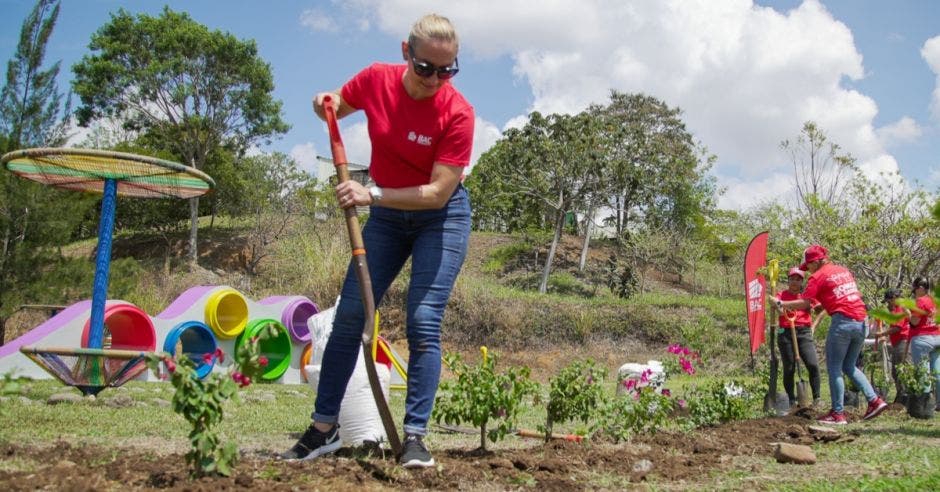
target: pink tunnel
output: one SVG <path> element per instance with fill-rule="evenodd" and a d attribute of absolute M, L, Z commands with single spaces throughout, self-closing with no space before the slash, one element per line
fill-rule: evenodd
<path fill-rule="evenodd" d="M 149 315 L 136 306 L 129 304 L 113 304 L 106 307 L 104 315 L 105 335 L 104 339 L 107 346 L 108 334 L 110 334 L 110 345 L 104 348 L 128 350 L 154 351 L 156 345 L 156 335 L 153 323 Z M 81 340 L 82 348 L 88 348 L 90 329 L 90 319 L 84 323 Z"/>

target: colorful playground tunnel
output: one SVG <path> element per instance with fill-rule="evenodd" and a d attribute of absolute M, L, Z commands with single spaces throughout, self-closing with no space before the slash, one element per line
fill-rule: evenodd
<path fill-rule="evenodd" d="M 246 328 L 249 316 L 248 305 L 244 296 L 236 290 L 231 288 L 223 288 L 213 293 L 206 302 L 205 309 L 205 322 L 210 326 L 217 337 L 221 339 L 231 339 L 240 335 Z"/>
<path fill-rule="evenodd" d="M 261 379 L 269 381 L 275 380 L 283 375 L 290 366 L 292 350 L 291 340 L 287 330 L 283 324 L 273 319 L 264 318 L 250 321 L 236 341 L 235 346 L 236 354 L 246 340 L 258 336 L 266 326 L 271 325 L 275 327 L 275 336 L 263 339 L 259 342 L 261 354 L 268 358 L 268 365 L 262 370 Z"/>
<path fill-rule="evenodd" d="M 217 347 L 217 341 L 211 329 L 205 324 L 198 321 L 193 320 L 183 322 L 175 326 L 167 335 L 162 350 L 176 357 L 178 347 L 195 365 L 197 377 L 204 378 L 211 372 L 214 366 L 214 359 L 207 364 L 202 355 L 214 353 Z"/>
<path fill-rule="evenodd" d="M 104 315 L 104 324 L 106 332 L 110 335 L 105 337 L 106 345 L 110 339 L 108 348 L 118 350 L 130 350 L 153 351 L 156 346 L 156 333 L 151 317 L 139 308 L 130 304 L 111 304 L 106 307 Z M 89 347 L 90 329 L 90 319 L 85 322 L 81 337 L 81 348 L 98 348 L 100 347 Z"/>
<path fill-rule="evenodd" d="M 291 337 L 298 343 L 308 343 L 311 339 L 311 335 L 308 323 L 309 318 L 318 313 L 319 309 L 316 304 L 306 298 L 300 297 L 288 304 L 282 312 L 281 321 L 288 331 Z"/>

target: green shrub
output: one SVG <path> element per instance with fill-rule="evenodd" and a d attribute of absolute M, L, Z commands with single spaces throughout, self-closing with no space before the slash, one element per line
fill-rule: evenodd
<path fill-rule="evenodd" d="M 563 368 L 555 377 L 550 380 L 550 387 L 548 397 L 546 421 L 544 425 L 539 425 L 539 430 L 545 433 L 545 441 L 548 442 L 553 431 L 554 424 L 575 420 L 580 420 L 584 425 L 595 421 L 596 414 L 606 405 L 606 394 L 603 387 L 607 369 L 590 359 L 581 361 L 576 361 Z"/>
<path fill-rule="evenodd" d="M 710 426 L 732 421 L 750 418 L 757 415 L 757 403 L 759 399 L 761 390 L 756 383 L 746 385 L 736 380 L 715 380 L 702 387 L 696 387 L 691 389 L 686 398 L 690 417 L 688 425 L 692 427 Z"/>
<path fill-rule="evenodd" d="M 529 379 L 530 371 L 528 367 L 510 367 L 503 372 L 496 372 L 497 357 L 495 353 L 487 356 L 484 348 L 484 355 L 478 365 L 473 366 L 463 363 L 458 353 L 449 353 L 444 356 L 444 362 L 456 376 L 455 380 L 442 381 L 433 412 L 433 417 L 436 421 L 459 425 L 467 421 L 480 430 L 480 448 L 485 451 L 487 438 L 494 443 L 502 439 L 516 427 L 516 419 L 523 410 L 527 398 L 538 395 L 538 384 Z"/>

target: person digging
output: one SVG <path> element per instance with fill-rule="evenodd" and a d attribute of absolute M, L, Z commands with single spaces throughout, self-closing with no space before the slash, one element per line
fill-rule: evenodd
<path fill-rule="evenodd" d="M 874 419 L 887 408 L 887 403 L 877 395 L 864 373 L 854 365 L 864 344 L 866 309 L 852 273 L 844 267 L 830 262 L 826 248 L 815 243 L 804 250 L 802 262 L 799 269 L 811 273 L 801 299 L 787 301 L 775 300 L 778 310 L 793 310 L 810 309 L 812 300 L 820 303 L 832 319 L 826 339 L 825 351 L 832 407 L 830 412 L 818 420 L 822 424 L 843 425 L 847 423 L 844 412 L 844 400 L 845 384 L 843 373 L 851 379 L 867 398 L 869 404 L 862 420 Z"/>
<path fill-rule="evenodd" d="M 794 346 L 794 338 L 792 333 L 795 329 L 799 356 L 808 372 L 814 407 L 818 407 L 820 399 L 820 375 L 815 343 L 811 326 L 812 322 L 810 308 L 780 311 L 779 326 L 777 333 L 777 339 L 783 365 L 783 380 L 784 388 L 788 396 L 791 408 L 798 404 L 797 393 L 794 392 L 794 377 L 796 370 L 796 352 Z M 790 301 L 802 299 L 804 272 L 795 266 L 788 271 L 788 288 L 777 294 L 777 299 L 784 301 Z M 805 388 L 800 387 L 801 392 L 805 392 Z"/>

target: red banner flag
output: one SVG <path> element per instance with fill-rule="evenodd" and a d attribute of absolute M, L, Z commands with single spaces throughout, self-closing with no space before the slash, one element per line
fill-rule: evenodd
<path fill-rule="evenodd" d="M 765 231 L 756 235 L 751 241 L 746 251 L 744 263 L 745 296 L 746 300 L 748 325 L 750 337 L 750 349 L 752 354 L 756 352 L 761 344 L 765 342 L 765 330 L 764 326 L 765 320 L 765 297 L 766 281 L 763 275 L 758 274 L 758 270 L 766 263 L 767 246 L 769 233 Z"/>

